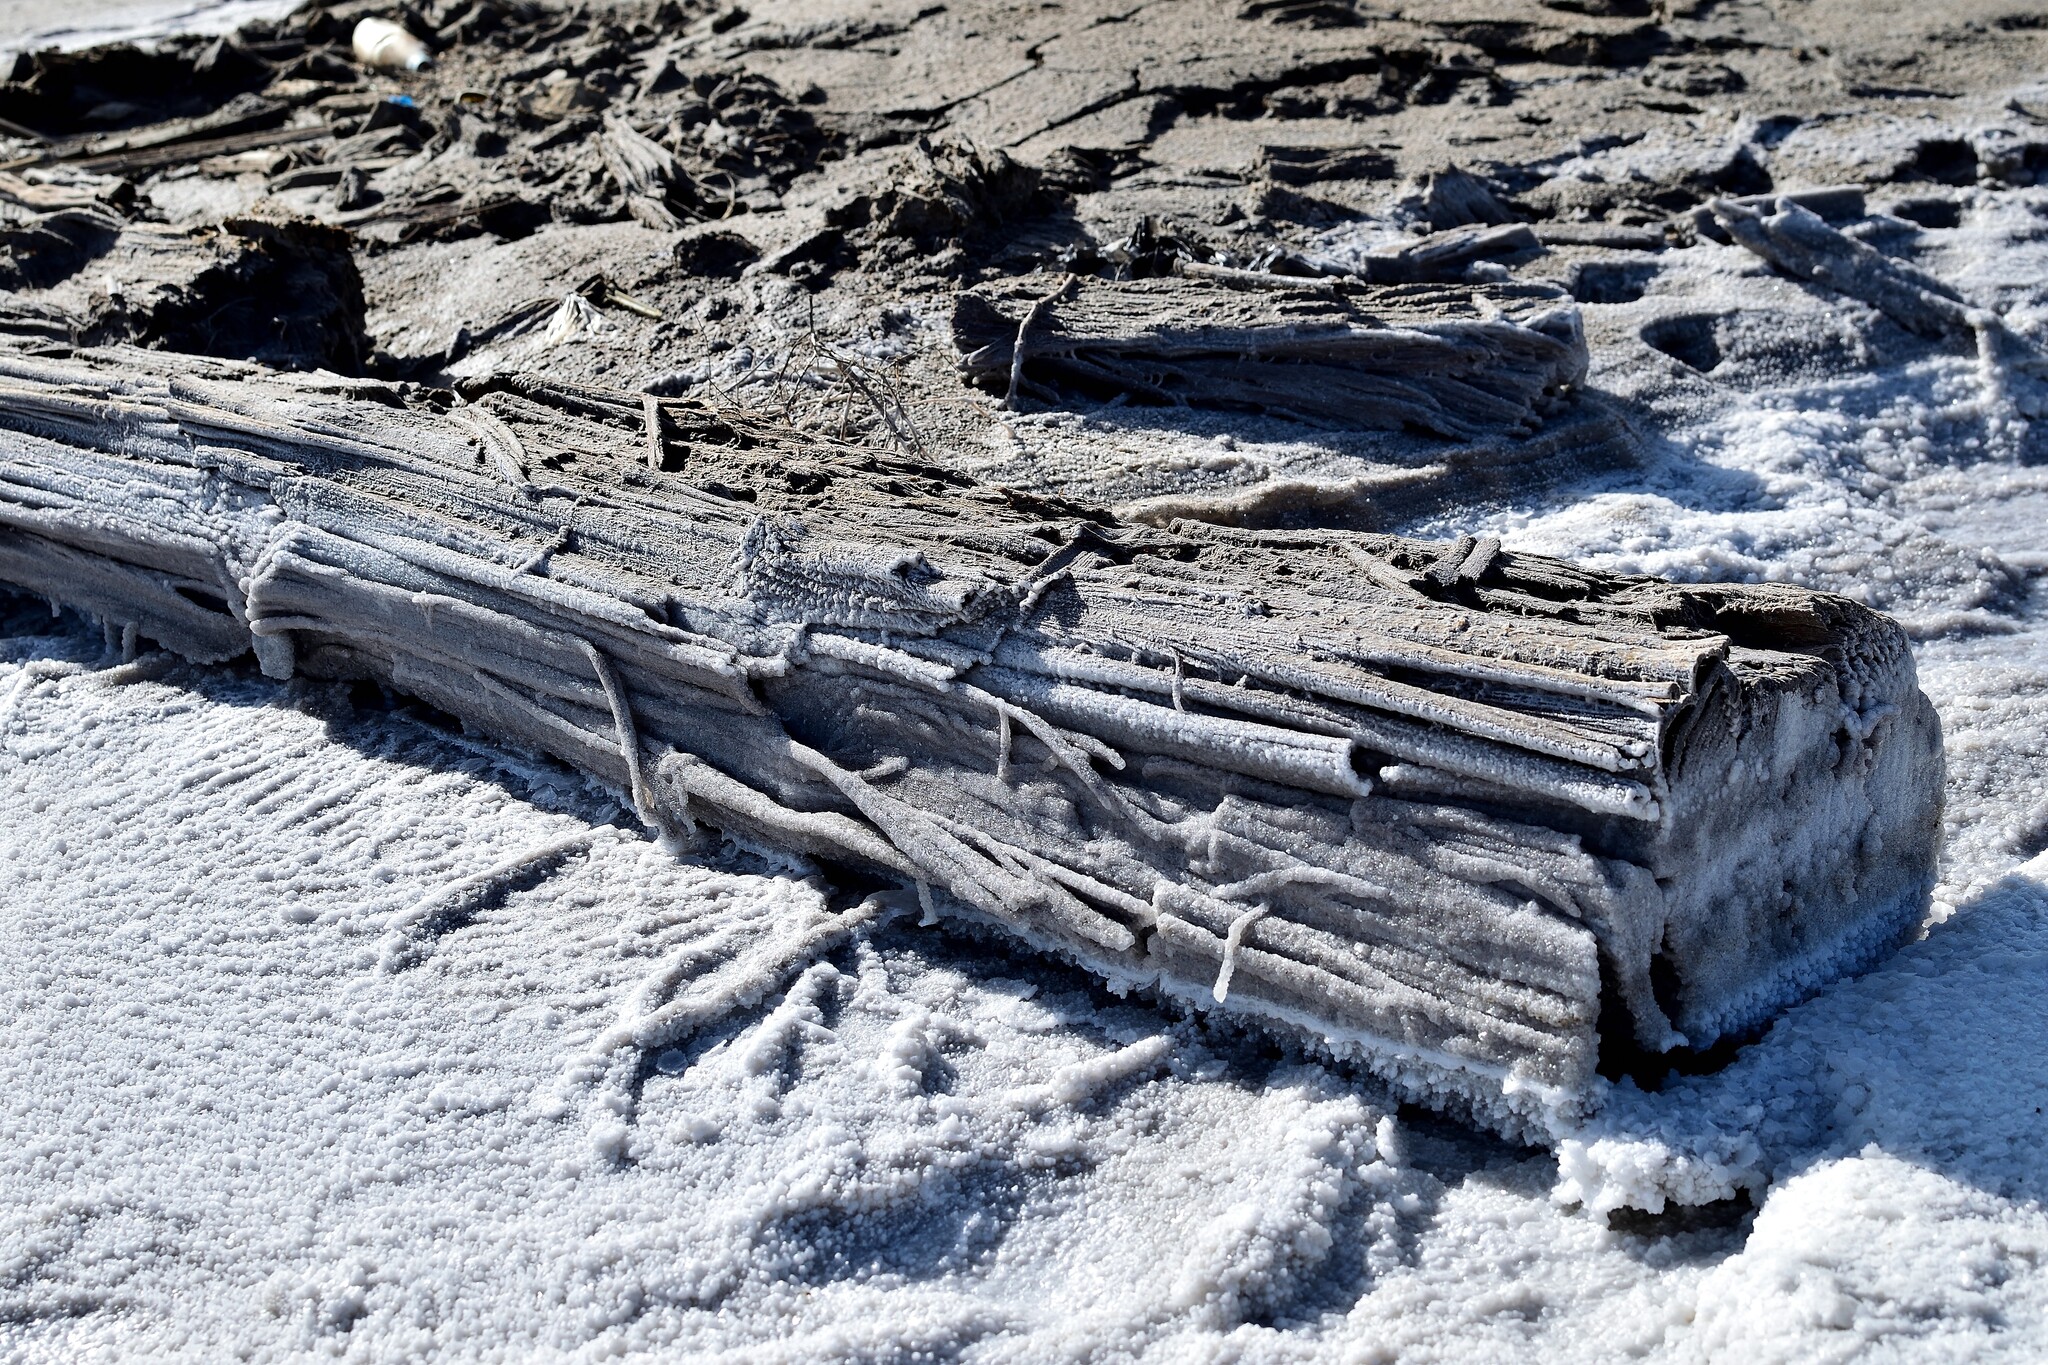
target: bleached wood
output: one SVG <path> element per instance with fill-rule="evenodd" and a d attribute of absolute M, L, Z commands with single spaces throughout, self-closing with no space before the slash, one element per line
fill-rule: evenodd
<path fill-rule="evenodd" d="M 380 678 L 506 741 L 547 752 L 608 782 L 650 820 L 681 834 L 702 824 L 910 885 L 944 912 L 978 919 L 1107 977 L 1310 1039 L 1377 1071 L 1404 1093 L 1527 1137 L 1555 1133 L 1597 1102 L 1599 1050 L 1701 1045 L 1745 1028 L 1899 938 L 1918 920 L 1933 864 L 1940 784 L 1939 733 L 1898 627 L 1851 601 L 1788 588 L 1680 585 L 1591 571 L 1472 538 L 1446 544 L 1353 533 L 1127 525 L 1083 506 L 1024 513 L 1006 493 L 921 461 L 850 448 L 702 404 L 515 375 L 448 411 L 350 381 L 129 350 L 46 357 L 0 351 L 0 578 L 206 662 L 253 650 L 268 673 Z M 681 469 L 649 468 L 649 432 L 659 430 Z"/>

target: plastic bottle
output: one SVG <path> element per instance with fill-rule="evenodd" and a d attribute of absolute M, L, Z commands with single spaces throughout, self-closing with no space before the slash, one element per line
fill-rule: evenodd
<path fill-rule="evenodd" d="M 353 33 L 352 46 L 357 60 L 375 69 L 421 71 L 431 69 L 433 62 L 431 53 L 423 41 L 400 25 L 383 19 L 365 18 L 359 22 Z"/>

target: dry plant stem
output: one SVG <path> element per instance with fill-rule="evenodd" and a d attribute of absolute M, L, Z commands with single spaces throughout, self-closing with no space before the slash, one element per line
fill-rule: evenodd
<path fill-rule="evenodd" d="M 929 452 L 921 438 L 910 423 L 906 415 L 893 411 L 861 371 L 861 367 L 834 353 L 828 352 L 827 356 L 841 375 L 866 398 L 871 406 L 907 452 L 928 458 Z"/>
<path fill-rule="evenodd" d="M 1019 323 L 1014 343 L 1008 382 L 1002 406 L 1007 411 L 1017 411 L 1017 397 L 1027 350 L 1027 343 L 1032 326 L 1051 305 L 1066 294 L 1074 285 L 1075 277 L 1069 273 L 1055 291 L 1034 303 Z"/>
<path fill-rule="evenodd" d="M 0 579 L 95 615 L 126 642 L 146 638 L 203 663 L 254 651 L 272 676 L 371 677 L 615 785 L 649 823 L 684 831 L 695 823 L 915 887 L 927 913 L 971 917 L 1128 987 L 1155 990 L 1307 1041 L 1374 1070 L 1403 1094 L 1539 1141 L 1567 1130 L 1598 1103 L 1601 1049 L 1654 1052 L 1743 1030 L 1909 933 L 1926 903 L 1938 825 L 1940 736 L 1898 627 L 1850 601 L 1778 586 L 1687 586 L 1589 571 L 1473 537 L 1444 545 L 1361 533 L 1122 525 L 1098 509 L 1019 500 L 909 459 L 778 427 L 738 410 L 519 375 L 499 377 L 450 414 L 249 366 L 129 350 L 53 356 L 0 351 Z M 668 1038 L 720 1004 L 690 996 L 625 1026 L 624 1038 Z M 647 467 L 655 429 L 690 445 L 688 478 Z M 572 536 L 549 501 L 573 507 Z"/>

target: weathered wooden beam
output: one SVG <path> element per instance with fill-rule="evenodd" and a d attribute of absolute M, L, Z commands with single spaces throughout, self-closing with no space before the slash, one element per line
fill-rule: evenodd
<path fill-rule="evenodd" d="M 217 155 L 333 137 L 333 131 L 325 125 L 282 127 L 293 111 L 292 104 L 244 94 L 208 116 L 176 119 L 127 131 L 45 143 L 36 152 L 6 162 L 3 169 L 10 171 L 40 164 L 65 163 L 81 169 L 120 173 L 186 163 Z"/>
<path fill-rule="evenodd" d="M 1545 406 L 1584 377 L 1588 357 L 1575 310 L 1552 290 L 1520 285 L 1376 285 L 1329 280 L 1237 279 L 1238 271 L 1113 283 L 1090 279 L 1008 281 L 959 295 L 951 325 L 965 376 L 992 391 L 1056 401 L 1068 395 L 1271 413 L 1328 426 L 1382 429 L 1414 428 L 1463 441 L 1535 427 Z"/>
<path fill-rule="evenodd" d="M 356 381 L 121 349 L 55 357 L 0 351 L 0 578 L 204 661 L 252 651 L 272 676 L 376 677 L 508 742 L 545 751 L 610 783 L 649 821 L 681 835 L 701 824 L 913 886 L 933 910 L 986 923 L 1106 977 L 1306 1039 L 1374 1070 L 1401 1093 L 1536 1140 L 1562 1132 L 1599 1102 L 1598 1062 L 1734 1036 L 1908 934 L 1923 912 L 1935 854 L 1941 766 L 1938 727 L 1897 626 L 1849 600 L 1782 587 L 1688 586 L 1585 570 L 1469 538 L 1446 544 L 1351 533 L 1122 526 L 1100 512 L 981 485 L 946 468 L 847 447 L 699 403 L 512 376 L 459 402 Z"/>

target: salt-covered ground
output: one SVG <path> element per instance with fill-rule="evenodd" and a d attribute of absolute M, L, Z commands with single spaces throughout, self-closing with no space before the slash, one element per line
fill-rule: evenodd
<path fill-rule="evenodd" d="M 104 43 L 145 40 L 169 33 L 208 34 L 225 33 L 256 19 L 275 17 L 292 11 L 297 0 L 9 0 L 0 10 L 0 58 L 52 47 L 75 49 Z"/>
<path fill-rule="evenodd" d="M 652 843 L 611 796 L 550 765 L 474 742 L 379 694 L 105 656 L 97 630 L 0 597 L 0 1359 L 530 1359 L 1274 1361 L 2042 1359 L 2048 1347 L 2048 618 L 2048 472 L 2025 418 L 2038 397 L 2026 373 L 1988 374 L 1970 347 L 1910 340 L 1863 309 L 1778 279 L 1732 246 L 1667 252 L 1642 301 L 1586 305 L 1598 389 L 1629 410 L 1654 452 L 1647 467 L 1541 506 L 1484 509 L 1419 531 L 1496 530 L 1513 546 L 1682 578 L 1784 579 L 1857 596 L 1906 620 L 1949 743 L 1948 861 L 1925 939 L 1796 1009 L 1719 1073 L 1617 1091 L 1601 1124 L 1556 1153 L 1514 1148 L 1383 1102 L 1368 1082 L 1103 992 L 1086 978 L 878 905 L 872 922 L 791 980 L 754 974 L 836 892 L 797 869 L 729 848 L 686 853 Z M 2048 190 L 1956 190 L 1962 223 L 1892 245 L 2005 315 L 2022 338 L 2048 335 Z M 1708 377 L 1641 344 L 1642 319 L 1677 302 L 1729 319 Z M 629 1026 L 671 1007 L 716 1015 L 680 1049 L 636 1050 Z"/>

